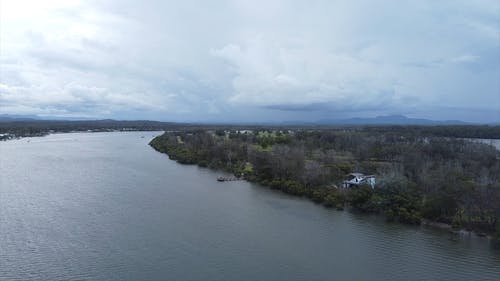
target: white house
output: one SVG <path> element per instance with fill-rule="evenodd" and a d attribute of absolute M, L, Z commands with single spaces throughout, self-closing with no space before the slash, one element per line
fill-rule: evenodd
<path fill-rule="evenodd" d="M 371 186 L 373 189 L 375 186 L 375 176 L 373 175 L 365 175 L 361 173 L 350 173 L 350 175 L 349 173 L 344 181 L 343 180 L 342 186 L 345 188 L 357 187 L 362 184 L 367 184 Z"/>

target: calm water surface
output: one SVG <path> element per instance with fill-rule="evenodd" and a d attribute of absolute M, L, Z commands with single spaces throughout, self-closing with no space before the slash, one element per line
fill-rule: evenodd
<path fill-rule="evenodd" d="M 491 145 L 495 147 L 499 150 L 500 150 L 500 139 L 470 139 L 468 140 L 476 141 L 487 144 Z"/>
<path fill-rule="evenodd" d="M 447 233 L 434 230 L 386 223 L 380 218 L 330 210 L 299 198 L 292 197 L 245 182 L 217 183 L 217 173 L 207 169 L 177 164 L 149 147 L 146 143 L 159 132 L 133 132 L 129 133 L 56 134 L 41 138 L 24 139 L 0 143 L 0 279 L 5 280 L 313 280 L 500 280 L 500 252 L 492 249 L 486 239 L 467 236 L 454 242 Z"/>

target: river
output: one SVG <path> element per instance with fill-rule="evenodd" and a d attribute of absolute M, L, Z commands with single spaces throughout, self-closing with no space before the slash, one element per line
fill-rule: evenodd
<path fill-rule="evenodd" d="M 473 139 L 469 138 L 466 140 L 483 143 L 493 146 L 498 150 L 500 150 L 500 139 Z"/>
<path fill-rule="evenodd" d="M 389 223 L 379 217 L 327 209 L 308 201 L 242 181 L 221 183 L 216 181 L 218 173 L 208 169 L 177 164 L 148 146 L 149 140 L 160 132 L 129 132 L 125 133 L 87 133 L 55 134 L 38 138 L 28 138 L 0 143 L 0 280 L 334 280 L 500 280 L 500 251 L 492 249 L 487 239 L 466 235 L 457 240 L 450 239 L 450 234 L 433 229 Z"/>

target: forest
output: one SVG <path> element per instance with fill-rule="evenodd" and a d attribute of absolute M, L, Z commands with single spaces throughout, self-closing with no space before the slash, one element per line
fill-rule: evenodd
<path fill-rule="evenodd" d="M 89 131 L 97 132 L 102 131 L 147 131 L 171 129 L 179 129 L 180 123 L 175 123 L 141 120 L 130 121 L 112 120 L 111 119 L 105 120 L 49 120 L 27 119 L 8 119 L 4 120 L 0 119 L 0 140 L 5 140 L 13 138 L 26 137 L 35 137 L 44 136 L 50 133 L 58 132 Z M 182 124 L 182 128 L 189 127 L 189 124 Z"/>
<path fill-rule="evenodd" d="M 382 214 L 387 220 L 410 224 L 419 224 L 423 221 L 439 222 L 449 224 L 455 229 L 473 230 L 480 234 L 489 234 L 500 240 L 500 151 L 490 145 L 463 139 L 467 137 L 476 137 L 474 130 L 482 136 L 499 137 L 486 128 L 432 127 L 385 126 L 381 127 L 331 128 L 322 129 L 308 128 L 273 129 L 267 128 L 255 128 L 251 130 L 232 129 L 203 129 L 168 131 L 152 140 L 150 146 L 182 164 L 191 164 L 228 171 L 239 177 L 290 194 L 308 198 L 327 207 Z M 376 175 L 377 183 L 374 189 L 368 186 L 345 189 L 340 185 L 346 174 L 356 172 Z M 494 127 L 493 132 L 498 132 L 498 127 Z"/>

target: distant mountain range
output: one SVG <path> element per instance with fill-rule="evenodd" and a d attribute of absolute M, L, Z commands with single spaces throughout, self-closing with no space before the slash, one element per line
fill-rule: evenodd
<path fill-rule="evenodd" d="M 316 121 L 300 121 L 270 122 L 263 122 L 258 124 L 267 125 L 316 125 L 473 125 L 477 123 L 471 123 L 458 120 L 447 120 L 441 121 L 417 118 L 410 118 L 403 115 L 388 115 L 384 116 L 379 116 L 372 118 L 360 118 L 338 119 L 323 119 Z M 51 118 L 45 118 L 34 115 L 12 115 L 0 114 L 0 122 L 32 121 L 36 122 L 45 120 L 46 121 L 92 121 L 103 122 L 118 121 L 109 119 L 103 120 L 94 120 L 83 118 L 65 118 L 61 117 Z M 224 122 L 220 124 L 254 124 L 250 122 Z M 189 122 L 193 124 L 198 122 Z M 499 125 L 493 123 L 490 125 Z M 176 123 L 174 122 L 165 122 L 168 123 Z M 221 122 L 213 122 L 215 124 Z"/>
<path fill-rule="evenodd" d="M 0 122 L 19 121 L 25 121 L 34 120 L 37 118 L 32 118 L 37 116 L 25 115 L 15 115 L 1 114 L 0 117 Z"/>
<path fill-rule="evenodd" d="M 37 115 L 18 115 L 4 114 L 0 114 L 0 122 L 22 121 L 26 121 L 45 120 L 50 120 L 71 121 L 92 120 L 94 119 L 85 118 L 71 117 L 41 117 Z"/>
<path fill-rule="evenodd" d="M 449 120 L 439 121 L 426 119 L 416 118 L 410 118 L 403 115 L 388 115 L 386 116 L 379 116 L 372 118 L 360 118 L 338 119 L 326 119 L 320 120 L 316 123 L 323 124 L 328 124 L 351 125 L 470 125 L 474 123 L 470 123 L 458 120 Z"/>

